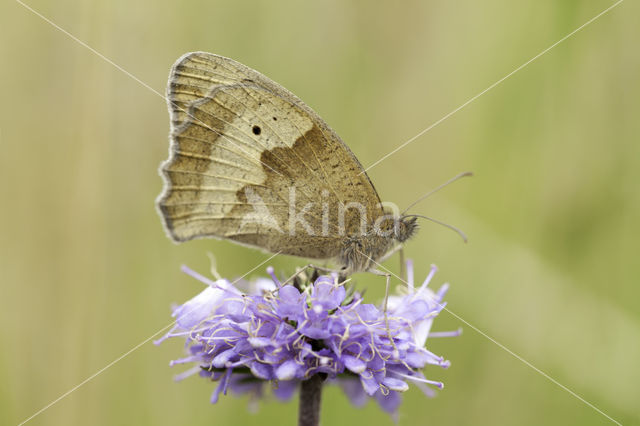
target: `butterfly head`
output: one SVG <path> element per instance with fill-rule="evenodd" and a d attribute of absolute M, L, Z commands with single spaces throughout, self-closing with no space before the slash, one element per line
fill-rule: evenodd
<path fill-rule="evenodd" d="M 369 234 L 369 236 L 375 239 L 381 239 L 389 242 L 390 245 L 402 244 L 415 235 L 418 229 L 417 216 L 415 215 L 400 215 L 386 214 L 380 222 L 375 225 Z"/>
<path fill-rule="evenodd" d="M 396 219 L 394 230 L 394 237 L 399 243 L 403 243 L 412 237 L 418 231 L 417 217 L 411 215 L 406 216 L 402 216 Z"/>

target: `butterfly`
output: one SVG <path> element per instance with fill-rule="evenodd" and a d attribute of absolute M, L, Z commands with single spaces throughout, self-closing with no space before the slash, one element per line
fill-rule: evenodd
<path fill-rule="evenodd" d="M 168 236 L 177 243 L 199 238 L 224 239 L 270 252 L 321 260 L 333 260 L 345 275 L 372 269 L 417 232 L 416 216 L 395 213 L 384 208 L 373 185 L 359 161 L 337 134 L 309 107 L 291 92 L 262 74 L 234 60 L 204 52 L 194 52 L 183 55 L 173 66 L 168 79 L 167 98 L 171 122 L 169 158 L 160 167 L 165 187 L 156 202 Z"/>

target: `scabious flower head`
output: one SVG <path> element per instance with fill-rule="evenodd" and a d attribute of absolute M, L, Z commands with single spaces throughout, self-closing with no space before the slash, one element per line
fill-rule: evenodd
<path fill-rule="evenodd" d="M 430 363 L 447 369 L 449 362 L 424 348 L 433 320 L 444 307 L 442 299 L 447 289 L 446 284 L 435 294 L 427 286 L 437 270 L 434 266 L 420 288 L 414 288 L 412 263 L 408 262 L 408 286 L 403 295 L 390 296 L 386 318 L 382 306 L 364 303 L 361 293 L 346 288 L 335 276 L 320 276 L 314 279 L 296 279 L 295 285 L 283 285 L 268 267 L 270 278 L 232 283 L 224 279 L 213 281 L 185 267 L 185 272 L 207 285 L 201 293 L 174 310 L 175 326 L 158 343 L 170 337 L 186 338 L 187 356 L 170 364 L 195 364 L 193 368 L 178 376 L 178 380 L 194 374 L 219 382 L 211 398 L 212 403 L 217 402 L 220 394 L 228 391 L 251 394 L 254 398 L 263 395 L 265 385 L 271 381 L 276 398 L 289 399 L 301 381 L 318 374 L 341 386 L 354 404 L 362 405 L 371 397 L 375 398 L 386 412 L 395 413 L 400 403 L 400 394 L 408 389 L 408 382 L 414 383 L 430 396 L 435 392 L 430 386 L 442 388 L 442 383 L 426 379 L 421 370 Z M 460 332 L 444 332 L 437 336 L 456 335 Z"/>

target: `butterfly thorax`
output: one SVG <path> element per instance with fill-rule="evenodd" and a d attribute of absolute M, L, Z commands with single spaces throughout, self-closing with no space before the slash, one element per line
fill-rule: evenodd
<path fill-rule="evenodd" d="M 342 266 L 343 275 L 350 275 L 354 273 L 367 271 L 376 268 L 378 262 L 384 260 L 389 253 L 395 250 L 396 247 L 402 244 L 414 235 L 417 230 L 416 217 L 402 217 L 385 219 L 375 226 L 364 235 L 358 235 L 348 236 L 343 239 L 338 261 Z"/>

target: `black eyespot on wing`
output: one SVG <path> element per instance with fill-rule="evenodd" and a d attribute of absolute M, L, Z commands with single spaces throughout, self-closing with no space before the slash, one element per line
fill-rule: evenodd
<path fill-rule="evenodd" d="M 277 117 L 273 116 L 275 117 L 272 117 L 274 121 L 277 121 Z"/>
<path fill-rule="evenodd" d="M 261 128 L 259 126 L 255 125 L 252 128 L 253 133 L 256 135 L 260 135 L 261 133 Z"/>

